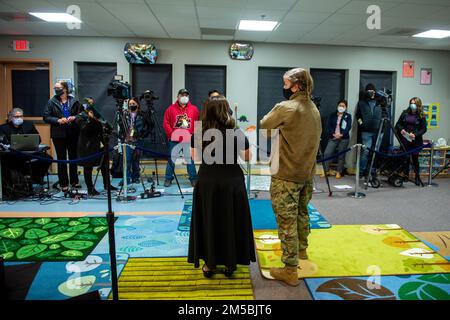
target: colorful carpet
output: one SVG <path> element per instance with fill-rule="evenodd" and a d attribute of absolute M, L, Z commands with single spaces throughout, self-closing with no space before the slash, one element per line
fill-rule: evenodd
<path fill-rule="evenodd" d="M 5 261 L 73 261 L 84 260 L 95 247 L 107 232 L 108 228 L 106 218 L 98 217 L 84 217 L 80 218 L 4 218 L 0 219 L 0 254 Z"/>
<path fill-rule="evenodd" d="M 149 216 L 120 216 L 115 224 L 115 231 L 116 247 L 117 253 L 124 253 L 129 254 L 131 258 L 146 257 L 178 257 L 187 256 L 189 235 L 179 231 L 178 232 L 177 227 L 180 215 L 157 214 Z M 96 247 L 95 252 L 104 253 L 109 252 L 108 238 L 106 237 Z"/>
<path fill-rule="evenodd" d="M 216 274 L 210 279 L 204 278 L 201 268 L 194 268 L 194 264 L 189 264 L 186 257 L 182 258 L 131 258 L 126 265 L 119 279 L 119 299 L 124 300 L 130 299 L 135 300 L 143 299 L 148 300 L 156 299 L 161 300 L 214 300 L 218 299 L 223 300 L 253 300 L 253 293 L 248 266 L 238 266 L 238 268 L 231 278 L 227 278 L 222 274 Z"/>
<path fill-rule="evenodd" d="M 408 232 L 397 225 L 345 225 L 334 226 L 329 229 L 313 229 L 308 241 L 310 245 L 308 249 L 309 260 L 299 260 L 299 278 L 360 276 L 370 276 L 376 273 L 380 275 L 429 274 L 450 272 L 450 263 Z M 262 274 L 266 278 L 271 279 L 269 271 L 271 267 L 282 267 L 280 242 L 276 230 L 267 230 L 265 231 L 254 231 L 258 259 Z"/>
<path fill-rule="evenodd" d="M 429 274 L 426 275 L 391 276 L 347 278 L 327 278 L 305 279 L 306 284 L 314 300 L 450 300 L 450 274 Z"/>
<path fill-rule="evenodd" d="M 439 232 L 413 232 L 412 234 L 424 242 L 448 260 L 450 260 L 450 231 L 441 231 Z"/>
<path fill-rule="evenodd" d="M 26 297 L 27 300 L 63 300 L 67 299 L 98 290 L 102 299 L 106 299 L 111 291 L 111 282 L 109 254 L 90 254 L 84 261 L 58 262 L 48 262 L 42 263 L 40 270 L 35 277 Z M 117 254 L 117 271 L 119 276 L 130 257 L 126 254 Z"/>
<path fill-rule="evenodd" d="M 270 200 L 249 200 L 253 229 L 258 230 L 265 230 L 276 229 L 277 225 L 271 202 Z M 308 208 L 310 220 L 310 225 L 311 229 L 331 228 L 331 226 L 323 216 L 309 203 Z M 192 211 L 192 199 L 185 202 L 179 222 L 178 229 L 181 232 L 189 233 Z"/>

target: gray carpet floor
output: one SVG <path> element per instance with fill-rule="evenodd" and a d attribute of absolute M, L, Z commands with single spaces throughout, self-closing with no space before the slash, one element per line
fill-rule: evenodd
<path fill-rule="evenodd" d="M 355 185 L 355 177 L 351 176 L 338 180 L 330 176 L 330 183 L 333 193 L 332 197 L 328 196 L 327 186 L 324 178 L 320 179 L 316 175 L 315 186 L 318 191 L 322 190 L 326 192 L 319 192 L 314 194 L 311 202 L 318 211 L 333 225 L 366 224 L 398 224 L 410 232 L 443 231 L 450 231 L 450 179 L 442 178 L 434 180 L 438 187 L 418 187 L 408 181 L 402 188 L 395 188 L 382 179 L 382 186 L 377 189 L 370 188 L 360 190 L 367 195 L 362 199 L 356 199 L 349 197 L 347 193 L 355 190 L 339 191 L 333 186 L 338 185 Z M 303 280 L 298 287 L 290 287 L 276 281 L 264 279 L 261 275 L 257 263 L 253 263 L 250 267 L 255 299 L 265 299 L 290 300 L 294 299 L 305 300 L 312 299 Z M 256 197 L 262 199 L 270 199 L 269 192 L 257 192 Z"/>

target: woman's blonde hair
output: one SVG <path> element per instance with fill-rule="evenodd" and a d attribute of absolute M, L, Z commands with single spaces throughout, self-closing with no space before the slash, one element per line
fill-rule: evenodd
<path fill-rule="evenodd" d="M 298 84 L 301 91 L 305 92 L 309 95 L 311 95 L 312 91 L 313 91 L 314 83 L 312 78 L 308 70 L 301 68 L 296 68 L 288 70 L 284 75 L 283 78 L 289 80 L 293 85 Z"/>

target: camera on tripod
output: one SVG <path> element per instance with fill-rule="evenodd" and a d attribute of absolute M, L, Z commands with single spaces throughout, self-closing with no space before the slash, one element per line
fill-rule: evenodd
<path fill-rule="evenodd" d="M 318 109 L 320 110 L 321 104 L 321 99 L 323 99 L 319 96 L 317 96 L 311 95 L 311 99 Z"/>
<path fill-rule="evenodd" d="M 158 100 L 159 100 L 159 97 L 154 94 L 154 91 L 150 90 L 146 90 L 139 98 L 140 100 L 144 100 L 145 101 L 147 105 L 153 104 L 153 101 Z"/>
<path fill-rule="evenodd" d="M 392 92 L 393 91 L 384 89 L 382 90 L 377 90 L 375 93 L 375 100 L 377 101 L 377 105 L 378 105 L 383 108 L 390 108 L 393 100 Z"/>
<path fill-rule="evenodd" d="M 130 89 L 131 85 L 126 82 L 125 82 L 118 80 L 114 80 L 109 83 L 107 90 L 107 95 L 112 97 L 117 100 L 125 100 L 130 98 Z"/>

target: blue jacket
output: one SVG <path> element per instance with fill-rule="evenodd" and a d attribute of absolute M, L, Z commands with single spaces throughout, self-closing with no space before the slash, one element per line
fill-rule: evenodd
<path fill-rule="evenodd" d="M 351 129 L 352 123 L 352 118 L 350 114 L 346 112 L 344 112 L 342 116 L 340 124 L 340 130 L 342 135 L 343 133 L 343 138 L 341 139 L 349 139 L 349 133 Z M 333 139 L 333 135 L 335 131 L 337 122 L 338 116 L 337 112 L 333 112 L 329 117 L 328 119 L 327 126 L 326 131 L 327 129 L 327 134 L 329 139 Z"/>

